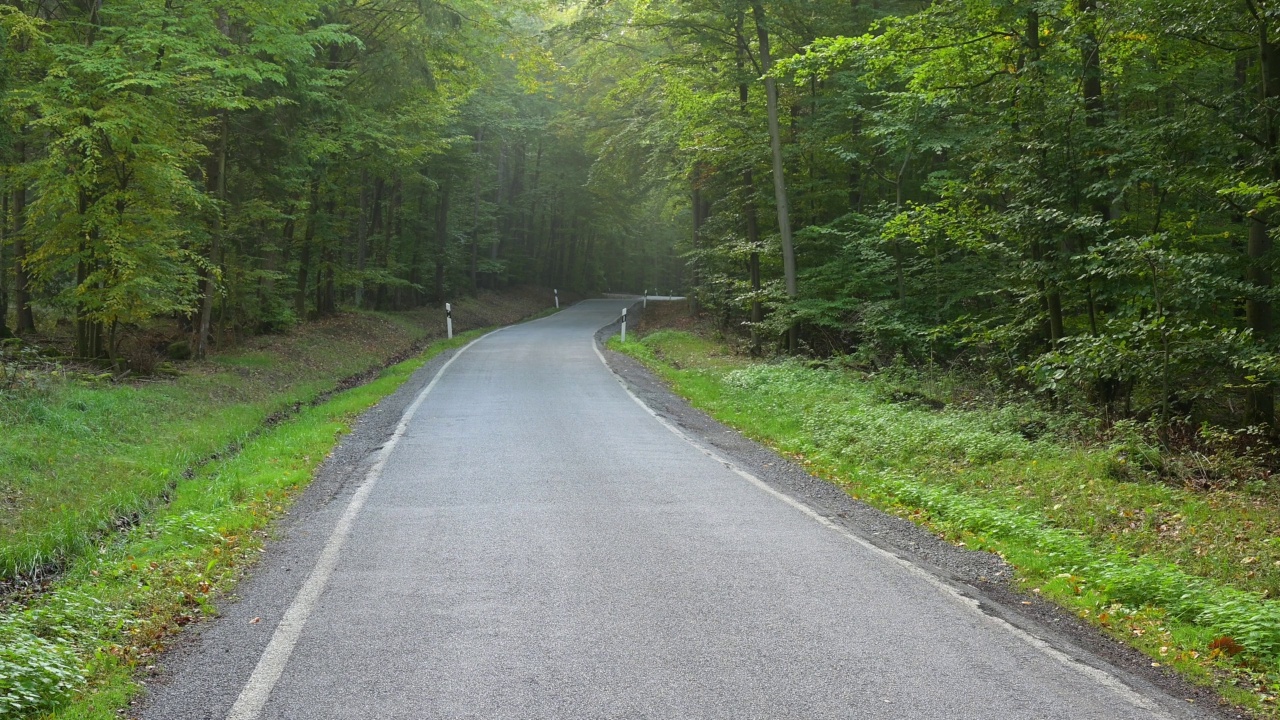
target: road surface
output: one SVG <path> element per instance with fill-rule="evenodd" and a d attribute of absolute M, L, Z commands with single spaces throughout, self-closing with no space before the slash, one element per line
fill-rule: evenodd
<path fill-rule="evenodd" d="M 339 489 L 324 507 L 296 524 L 236 605 L 175 658 L 169 679 L 154 687 L 142 717 L 155 720 L 453 719 L 603 719 L 1047 718 L 1115 720 L 1182 716 L 1169 698 L 1145 696 L 1101 670 L 983 613 L 944 582 L 831 526 L 681 437 L 641 406 L 603 364 L 592 339 L 629 301 L 597 300 L 488 336 L 455 357 L 437 376 L 395 438 L 361 460 L 359 478 Z"/>

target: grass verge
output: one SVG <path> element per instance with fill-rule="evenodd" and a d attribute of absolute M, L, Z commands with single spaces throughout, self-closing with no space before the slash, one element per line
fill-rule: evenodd
<path fill-rule="evenodd" d="M 359 415 L 402 385 L 414 371 L 440 352 L 462 345 L 484 332 L 479 330 L 432 344 L 423 354 L 386 369 L 372 382 L 339 393 L 250 439 L 235 456 L 204 465 L 189 478 L 180 478 L 171 491 L 172 501 L 135 527 L 100 539 L 93 551 L 76 557 L 56 583 L 25 607 L 12 607 L 0 616 L 0 718 L 60 718 L 68 720 L 118 719 L 140 687 L 135 677 L 163 648 L 167 638 L 202 615 L 214 613 L 213 599 L 227 590 L 262 551 L 269 525 L 309 483 L 315 471 Z"/>
<path fill-rule="evenodd" d="M 166 499 L 172 488 L 203 462 L 232 453 L 256 433 L 329 393 L 421 348 L 426 339 L 444 336 L 444 312 L 435 308 L 403 313 L 349 313 L 300 327 L 287 334 L 253 338 L 235 351 L 217 354 L 205 362 L 184 364 L 180 377 L 118 384 L 94 375 L 72 376 L 55 367 L 32 376 L 22 388 L 0 391 L 0 591 L 6 580 L 46 577 L 85 552 L 92 552 L 103 536 L 127 527 Z M 548 302 L 533 291 L 461 299 L 454 308 L 455 321 L 464 329 L 517 322 Z"/>
<path fill-rule="evenodd" d="M 1014 566 L 1026 591 L 1051 598 L 1100 628 L 1150 654 L 1153 665 L 1174 667 L 1194 682 L 1215 687 L 1223 697 L 1260 717 L 1280 718 L 1280 536 L 1280 499 L 1242 491 L 1205 492 L 1158 483 L 1133 481 L 1122 467 L 1132 450 L 1124 438 L 1105 446 L 1055 440 L 1072 435 L 1069 418 L 1057 417 L 1029 404 L 961 408 L 941 407 L 900 391 L 899 381 L 795 361 L 759 363 L 734 355 L 724 344 L 690 333 L 662 330 L 624 344 L 613 338 L 609 346 L 639 359 L 697 407 L 787 455 L 866 502 L 920 523 L 958 544 L 998 553 Z"/>

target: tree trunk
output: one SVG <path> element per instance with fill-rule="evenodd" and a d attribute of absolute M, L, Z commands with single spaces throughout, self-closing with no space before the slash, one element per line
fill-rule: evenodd
<path fill-rule="evenodd" d="M 402 200 L 401 181 L 395 176 L 386 190 L 385 209 L 385 218 L 383 222 L 383 239 L 377 259 L 379 265 L 389 278 L 392 274 L 394 258 L 397 254 L 395 246 L 397 240 L 401 235 L 399 216 Z M 384 310 L 387 300 L 387 287 L 385 282 L 378 282 L 373 309 Z"/>
<path fill-rule="evenodd" d="M 1269 225 L 1261 219 L 1254 219 L 1249 222 L 1248 253 L 1250 263 L 1247 275 L 1247 281 L 1261 290 L 1272 287 L 1272 277 L 1265 264 L 1272 248 Z M 1269 425 L 1274 422 L 1274 385 L 1270 383 L 1250 386 L 1247 392 L 1246 407 L 1248 422 L 1252 424 Z M 1266 343 L 1273 333 L 1272 309 L 1270 303 L 1258 295 L 1246 299 L 1246 320 L 1257 341 Z"/>
<path fill-rule="evenodd" d="M 1100 61 L 1100 44 L 1096 29 L 1096 0 L 1078 0 L 1077 8 L 1082 17 L 1086 18 L 1087 27 L 1081 47 L 1082 87 L 1086 127 L 1095 132 L 1105 125 L 1105 106 L 1102 87 L 1102 69 Z M 1098 305 L 1092 279 L 1087 279 L 1086 287 L 1090 334 L 1098 336 Z M 1098 197 L 1090 201 L 1093 212 L 1104 224 L 1113 220 L 1111 202 L 1106 198 Z M 1100 167 L 1094 174 L 1094 179 L 1097 183 L 1106 179 L 1106 171 Z M 1099 381 L 1099 385 L 1115 382 L 1109 379 Z M 1099 394 L 1105 396 L 1112 394 L 1109 389 Z M 1090 138 L 1096 142 L 1097 137 Z"/>
<path fill-rule="evenodd" d="M 1247 279 L 1259 291 L 1246 301 L 1246 320 L 1257 342 L 1268 346 L 1273 336 L 1272 308 L 1264 293 L 1272 288 L 1272 278 L 1268 265 L 1272 248 L 1271 234 L 1273 223 L 1270 213 L 1259 213 L 1250 221 L 1247 253 L 1249 261 Z M 1280 182 L 1280 159 L 1277 155 L 1280 132 L 1280 123 L 1276 116 L 1276 104 L 1280 96 L 1280 47 L 1269 37 L 1269 17 L 1259 18 L 1260 93 L 1264 114 L 1263 150 L 1270 182 Z M 1246 399 L 1248 422 L 1255 424 L 1273 425 L 1275 419 L 1274 384 L 1266 383 L 1249 388 Z"/>
<path fill-rule="evenodd" d="M 760 240 L 753 171 L 749 167 L 742 172 L 743 194 L 742 212 L 748 244 L 751 248 L 748 260 L 748 273 L 752 296 L 749 306 L 751 345 L 752 355 L 761 355 L 761 344 L 760 325 L 763 320 L 763 307 L 760 299 L 761 285 L 761 275 L 759 245 Z M 745 78 L 746 54 L 750 51 L 744 33 L 745 15 L 740 9 L 737 15 L 735 28 L 737 44 L 737 68 L 740 76 Z M 749 116 L 750 85 L 744 80 L 738 85 L 740 112 L 745 121 Z"/>
<path fill-rule="evenodd" d="M 796 261 L 793 247 L 788 198 L 785 178 L 779 122 L 779 100 L 776 80 L 770 76 L 765 78 L 769 132 L 772 155 L 775 195 L 783 258 L 785 287 L 788 297 L 794 299 L 798 294 Z M 766 77 L 773 69 L 769 40 L 762 3 L 752 2 L 752 10 L 758 36 L 761 67 Z M 797 330 L 793 324 L 788 331 L 788 350 L 794 352 L 797 347 Z"/>
<path fill-rule="evenodd" d="M 299 250 L 299 265 L 295 293 L 295 315 L 299 321 L 305 321 L 307 317 L 307 300 L 311 267 L 312 248 L 314 243 L 319 204 L 319 179 L 313 177 L 310 183 L 309 200 L 305 221 L 306 225 L 301 246 Z"/>
<path fill-rule="evenodd" d="M 1084 102 L 1086 127 L 1099 128 L 1104 124 L 1104 105 L 1102 85 L 1102 70 L 1100 60 L 1100 44 L 1094 25 L 1096 21 L 1096 0 L 1077 0 L 1077 9 L 1080 15 L 1085 18 L 1088 25 L 1083 37 L 1081 49 L 1082 81 L 1082 93 Z"/>
<path fill-rule="evenodd" d="M 691 260 L 691 289 L 689 300 L 689 308 L 692 314 L 696 316 L 701 312 L 700 292 L 701 278 L 701 260 L 699 256 L 701 249 L 701 230 L 704 219 L 702 215 L 703 204 L 698 175 L 701 168 L 695 167 L 691 185 L 692 227 L 692 234 L 691 239 L 693 252 Z"/>
<path fill-rule="evenodd" d="M 356 227 L 356 265 L 358 273 L 354 301 L 357 308 L 364 308 L 364 278 L 363 273 L 365 269 L 370 220 L 370 208 L 367 170 L 362 170 L 359 188 L 359 212 Z M 372 202 L 376 212 L 377 198 Z"/>
<path fill-rule="evenodd" d="M 316 304 L 317 314 L 322 317 L 333 316 L 337 311 L 336 267 L 338 262 L 337 254 L 332 237 L 321 245 L 320 262 L 317 272 L 317 293 Z M 332 221 L 336 214 L 336 202 L 332 197 L 326 201 L 325 208 L 326 216 Z"/>
<path fill-rule="evenodd" d="M 489 259 L 492 267 L 496 268 L 500 255 L 500 248 L 508 232 L 507 221 L 508 215 L 504 207 L 506 186 L 504 181 L 507 173 L 507 147 L 505 143 L 500 143 L 497 164 L 497 181 L 495 185 L 495 203 L 494 226 L 495 234 L 489 250 Z M 489 281 L 489 287 L 496 290 L 499 286 L 501 278 L 498 272 L 492 272 Z"/>
<path fill-rule="evenodd" d="M 15 332 L 19 335 L 27 335 L 34 334 L 36 330 L 33 311 L 31 306 L 30 275 L 26 268 L 28 249 L 25 231 L 26 220 L 27 192 L 26 186 L 20 183 L 13 189 L 13 199 L 12 212 L 14 224 L 13 242 L 14 248 L 14 302 L 16 309 L 16 319 Z M 16 147 L 18 162 L 26 162 L 25 143 L 18 143 Z"/>
<path fill-rule="evenodd" d="M 435 269 L 435 299 L 442 303 L 445 299 L 446 289 L 445 285 L 446 277 L 446 265 L 448 246 L 448 240 L 447 236 L 448 228 L 449 201 L 450 189 L 447 181 L 439 190 L 439 196 L 435 226 L 436 246 Z"/>
<path fill-rule="evenodd" d="M 79 302 L 76 304 L 75 321 L 76 353 L 78 357 L 86 359 L 101 359 L 104 354 L 102 326 L 101 322 L 89 316 L 89 309 Z M 79 289 L 87 284 L 96 268 L 90 249 L 98 237 L 98 228 L 92 227 L 81 245 L 80 255 L 81 259 L 77 262 L 76 277 L 76 285 Z M 78 206 L 79 213 L 82 218 L 87 215 L 91 202 L 87 192 L 82 190 L 79 195 Z"/>
<path fill-rule="evenodd" d="M 1060 289 L 1050 270 L 1054 265 L 1059 253 L 1051 248 L 1047 253 L 1039 238 L 1032 238 L 1031 243 L 1032 260 L 1040 267 L 1036 268 L 1038 289 L 1042 296 L 1042 307 L 1047 315 L 1046 328 L 1046 337 L 1050 347 L 1056 349 L 1064 336 L 1065 326 Z M 1032 64 L 1028 76 L 1035 79 L 1040 73 L 1039 65 L 1042 59 L 1041 30 L 1040 17 L 1037 11 L 1033 10 L 1027 13 L 1025 41 Z M 1037 96 L 1033 94 L 1034 106 L 1027 114 L 1039 115 L 1042 110 Z"/>
<path fill-rule="evenodd" d="M 8 328 L 7 320 L 9 305 L 9 286 L 8 281 L 9 271 L 6 253 L 9 210 L 9 197 L 7 193 L 0 193 L 0 339 L 12 337 L 12 331 Z M 3 176 L 0 176 L 0 188 L 5 185 Z"/>
<path fill-rule="evenodd" d="M 469 265 L 469 273 L 472 293 L 476 292 L 479 286 L 478 279 L 479 239 L 481 230 L 480 225 L 480 167 L 481 145 L 484 135 L 483 129 L 478 129 L 475 134 L 474 139 L 472 177 L 472 226 Z"/>
<path fill-rule="evenodd" d="M 210 163 L 207 187 L 218 201 L 211 219 L 211 234 L 208 260 L 210 268 L 203 271 L 202 298 L 198 328 L 192 348 L 194 359 L 201 360 L 207 356 L 211 336 L 213 310 L 217 287 L 216 269 L 221 263 L 223 232 L 223 215 L 226 198 L 226 183 L 225 176 L 229 139 L 229 116 L 225 111 L 221 113 L 218 147 Z"/>
<path fill-rule="evenodd" d="M 523 236 L 523 243 L 524 249 L 531 261 L 531 267 L 536 267 L 537 247 L 536 232 L 539 226 L 539 214 L 541 210 L 541 162 L 543 155 L 543 143 L 540 136 L 536 150 L 534 166 L 530 187 L 531 202 Z"/>

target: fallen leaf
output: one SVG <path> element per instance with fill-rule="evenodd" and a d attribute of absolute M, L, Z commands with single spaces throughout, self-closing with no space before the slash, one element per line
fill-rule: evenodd
<path fill-rule="evenodd" d="M 1238 643 L 1235 639 L 1229 636 L 1222 636 L 1211 642 L 1209 646 L 1211 650 L 1215 650 L 1233 657 L 1246 649 Z"/>

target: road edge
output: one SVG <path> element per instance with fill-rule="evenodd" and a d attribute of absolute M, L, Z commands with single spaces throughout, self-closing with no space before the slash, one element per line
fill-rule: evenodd
<path fill-rule="evenodd" d="M 1005 625 L 1031 643 L 1095 673 L 1101 673 L 1136 696 L 1151 701 L 1175 718 L 1248 718 L 1210 689 L 1194 685 L 1167 669 L 1152 667 L 1150 658 L 1135 649 L 1105 635 L 1062 608 L 1038 596 L 1020 593 L 1013 583 L 1012 568 L 995 554 L 954 546 L 920 526 L 854 499 L 830 482 L 810 475 L 805 469 L 696 408 L 635 359 L 608 349 L 605 343 L 619 331 L 618 322 L 597 331 L 594 344 L 601 361 L 636 402 L 670 430 L 744 478 L 840 534 L 928 577 L 930 582 L 955 594 L 980 612 Z M 638 318 L 634 304 L 627 314 Z"/>

